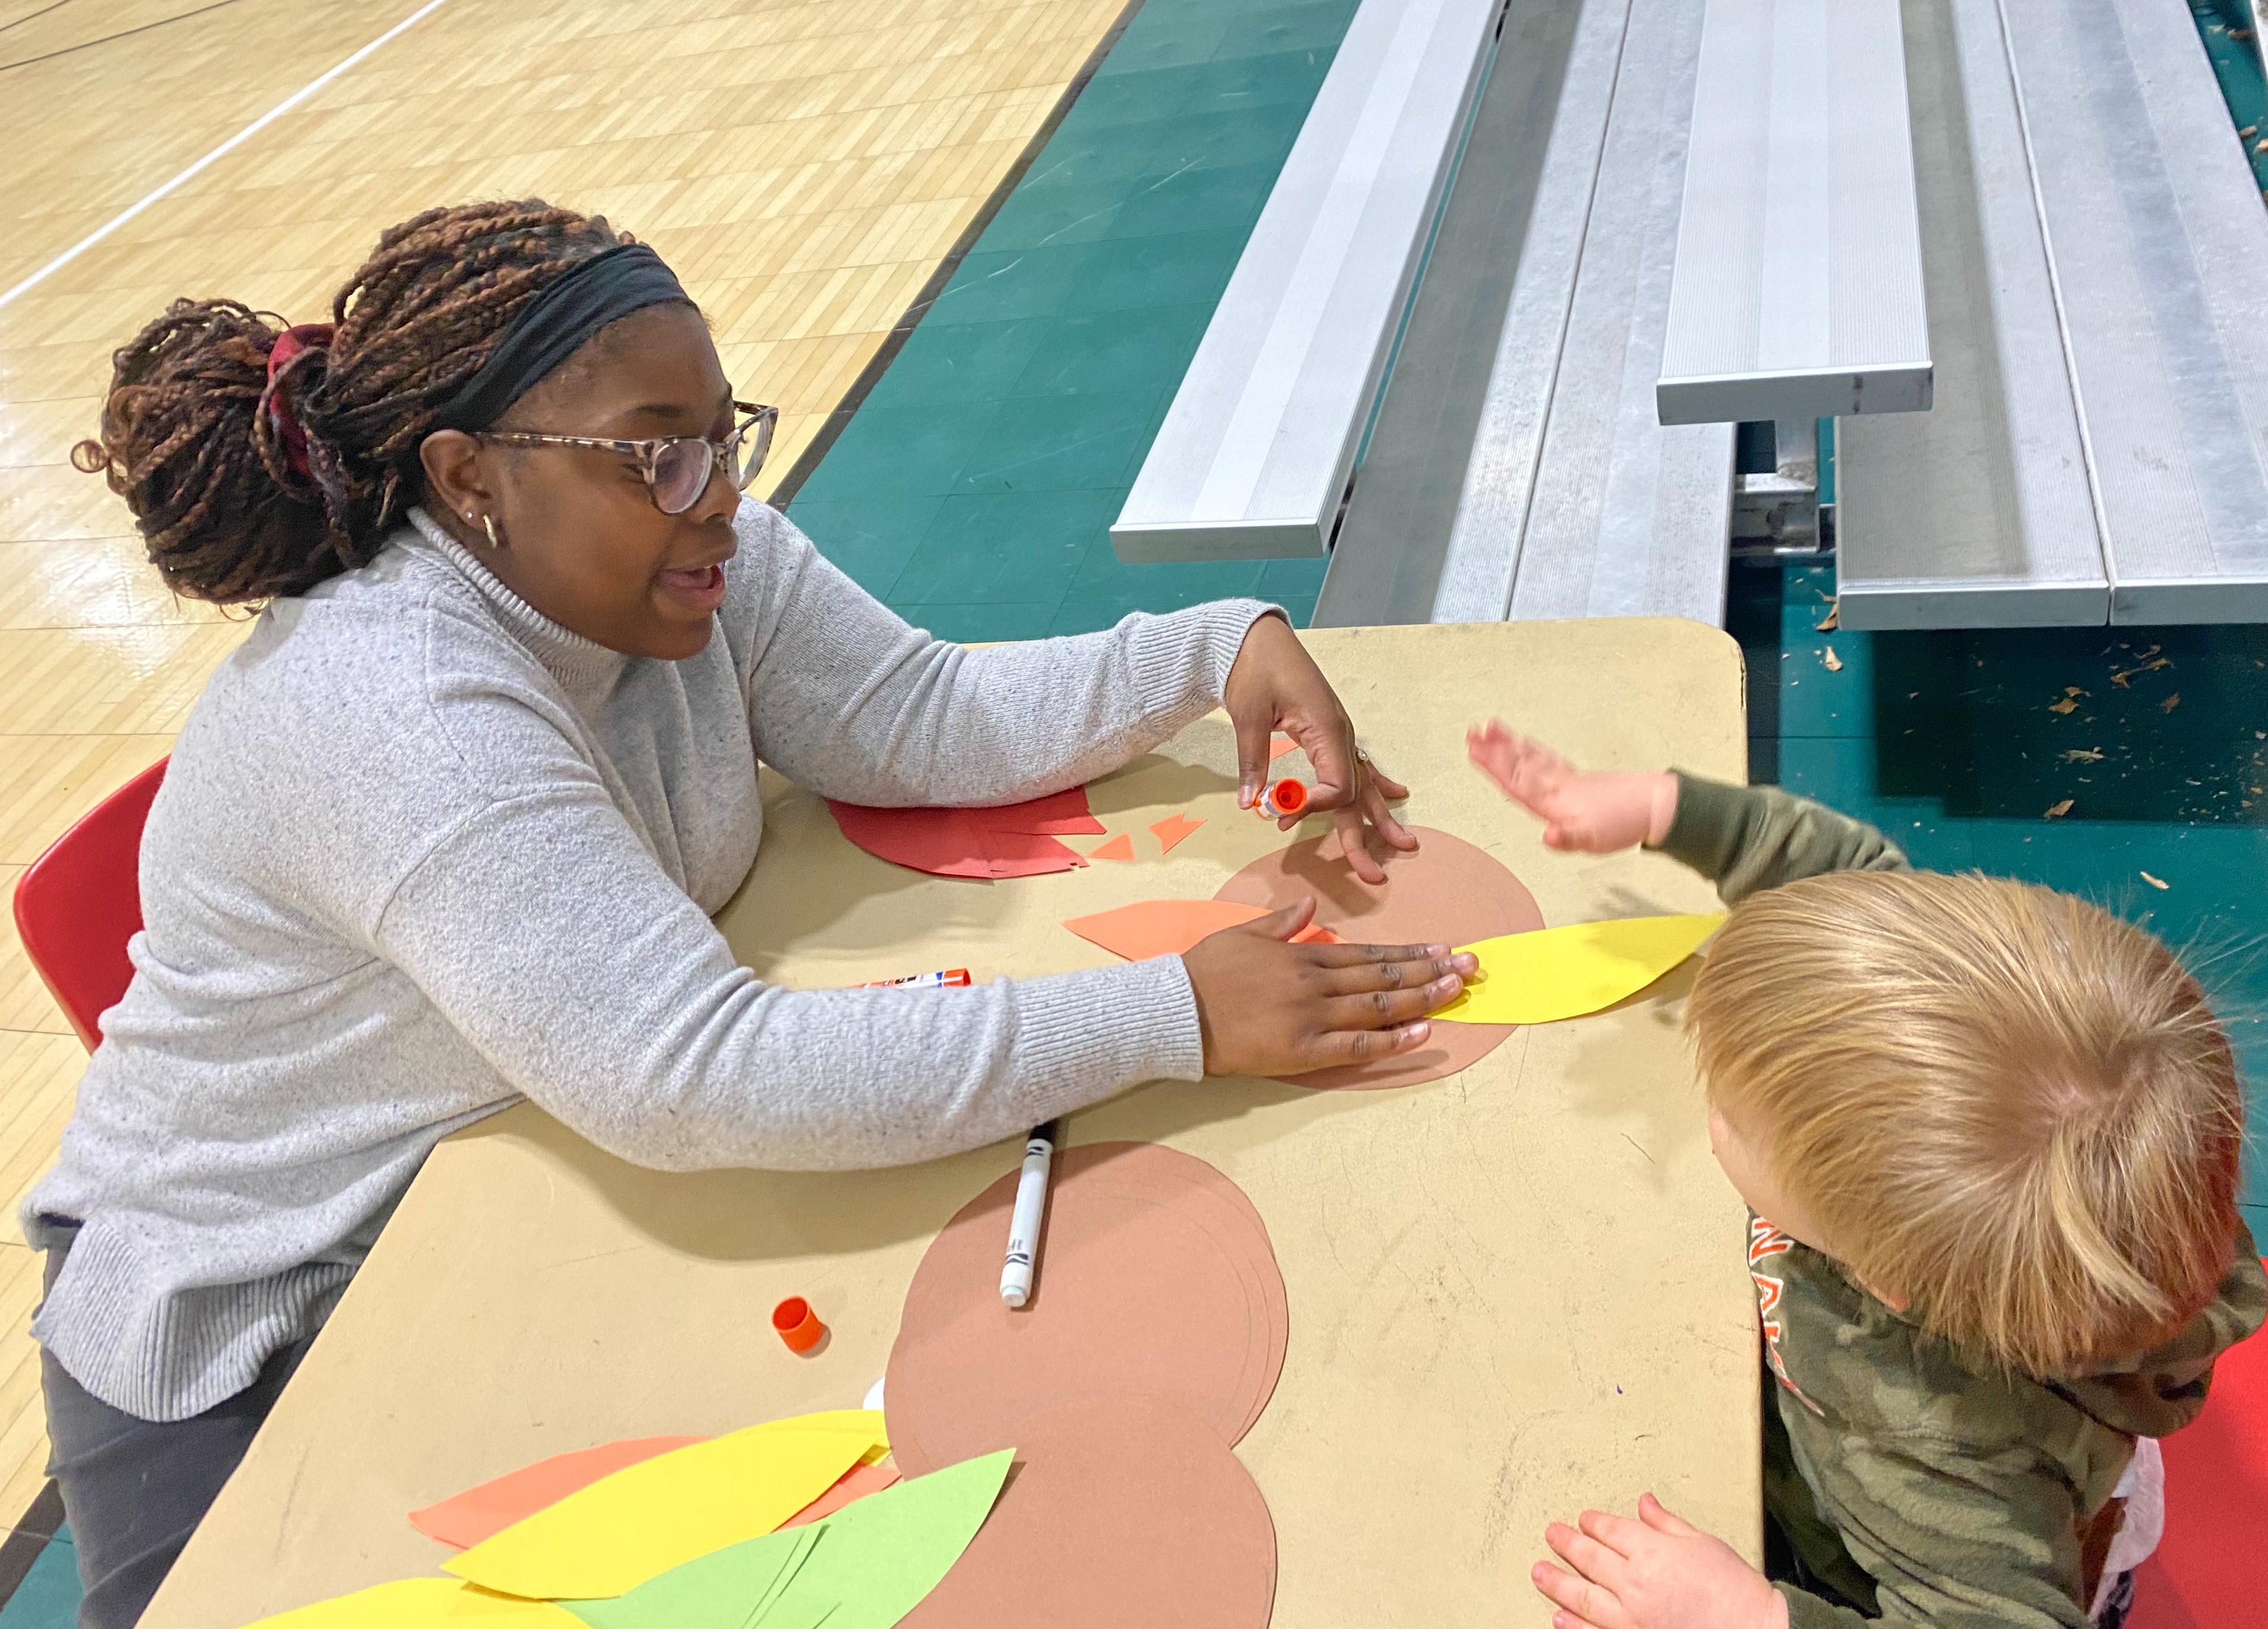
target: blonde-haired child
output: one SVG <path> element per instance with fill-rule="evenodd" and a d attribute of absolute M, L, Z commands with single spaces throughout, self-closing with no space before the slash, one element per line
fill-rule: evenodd
<path fill-rule="evenodd" d="M 1687 1003 L 1717 1158 L 1751 1212 L 1749 1253 L 1765 1338 L 1764 1486 L 1774 1583 L 1646 1495 L 1636 1521 L 1591 1512 L 1544 1535 L 1563 1564 L 1534 1569 L 1559 1629 L 1802 1629 L 1878 1621 L 1967 1627 L 2115 1625 L 2162 1521 L 2154 1441 L 2195 1417 L 2218 1353 L 2262 1324 L 2268 1285 L 2235 1205 L 2243 1102 L 2228 1043 L 2196 982 L 2157 939 L 2107 911 L 2047 888 L 1983 876 L 1920 873 L 1875 829 L 1771 788 L 1732 787 L 1680 774 L 1587 774 L 1494 722 L 1470 737 L 1473 760 L 1545 826 L 1549 846 L 1598 853 L 1646 843 L 1714 878 L 1731 910 Z"/>

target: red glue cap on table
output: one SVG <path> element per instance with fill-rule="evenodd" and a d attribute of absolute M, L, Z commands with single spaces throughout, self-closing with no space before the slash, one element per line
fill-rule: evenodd
<path fill-rule="evenodd" d="M 1274 783 L 1264 790 L 1256 807 L 1264 815 L 1272 818 L 1298 814 L 1303 811 L 1308 800 L 1308 792 L 1304 784 L 1295 778 L 1286 778 Z"/>
<path fill-rule="evenodd" d="M 771 1316 L 773 1327 L 784 1345 L 792 1351 L 799 1353 L 810 1352 L 824 1337 L 828 1330 L 804 1297 L 795 1296 L 781 1301 L 774 1308 Z"/>

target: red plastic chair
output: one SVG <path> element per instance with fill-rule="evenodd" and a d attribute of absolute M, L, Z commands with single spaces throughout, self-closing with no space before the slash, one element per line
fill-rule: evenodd
<path fill-rule="evenodd" d="M 2268 1568 L 2262 1557 L 2268 1542 L 2268 1332 L 2242 1340 L 2218 1360 L 2206 1404 L 2192 1424 L 2162 1440 L 2166 1474 L 2166 1530 L 2158 1550 L 2137 1570 L 2135 1603 L 2126 1629 L 2245 1629 L 2268 1622 Z"/>
<path fill-rule="evenodd" d="M 163 758 L 115 792 L 65 832 L 20 877 L 13 895 L 13 913 L 19 940 L 27 957 L 90 1052 L 99 1044 L 99 1016 L 122 999 L 132 976 L 127 942 L 144 925 L 138 885 L 138 851 L 146 818 L 168 764 Z"/>

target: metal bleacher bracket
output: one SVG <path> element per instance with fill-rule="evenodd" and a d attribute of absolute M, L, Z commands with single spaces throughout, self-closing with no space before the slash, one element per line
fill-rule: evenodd
<path fill-rule="evenodd" d="M 1881 629 L 2268 620 L 2268 217 L 2183 0 L 1908 0 L 1906 33 L 1934 350 L 1942 368 L 1932 415 L 1845 420 L 1837 429 L 1839 590 L 1845 627 Z"/>
<path fill-rule="evenodd" d="M 1363 0 L 1110 534 L 1116 556 L 1128 562 L 1313 557 L 1325 553 L 1487 55 L 1502 0 Z"/>
<path fill-rule="evenodd" d="M 1898 0 L 1708 0 L 1697 63 L 1683 202 L 1656 403 L 1663 424 L 1807 418 L 1928 409 L 1933 377 Z"/>

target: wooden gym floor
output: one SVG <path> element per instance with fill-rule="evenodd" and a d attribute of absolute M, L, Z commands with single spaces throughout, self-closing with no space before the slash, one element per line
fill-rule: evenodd
<path fill-rule="evenodd" d="M 530 194 L 602 214 L 660 248 L 705 306 L 735 386 L 784 409 L 770 474 L 784 474 L 1001 180 L 1118 15 L 1123 0 L 0 0 L 0 143 L 9 177 L 0 198 L 0 893 L 77 816 L 167 748 L 206 676 L 244 633 L 244 622 L 173 600 L 146 565 L 122 504 L 65 461 L 70 444 L 92 430 L 110 352 L 176 295 L 221 295 L 313 321 L 385 225 L 441 202 Z M 0 1198 L 10 1213 L 52 1160 L 85 1057 L 4 927 L 0 927 Z M 0 1528 L 17 1520 L 42 1486 L 45 1450 L 35 1349 L 24 1331 L 38 1295 L 38 1260 L 10 1223 L 0 1227 Z M 271 120 L 266 116 L 415 16 L 416 19 Z"/>

